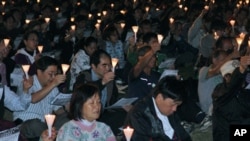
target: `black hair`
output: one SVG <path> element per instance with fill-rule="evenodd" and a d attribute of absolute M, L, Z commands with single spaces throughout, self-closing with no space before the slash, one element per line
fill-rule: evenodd
<path fill-rule="evenodd" d="M 115 26 L 113 24 L 108 26 L 104 29 L 103 35 L 103 39 L 105 40 L 109 40 L 111 35 L 115 33 L 116 32 L 119 37 L 119 34 Z"/>
<path fill-rule="evenodd" d="M 104 56 L 109 58 L 111 62 L 111 56 L 105 51 L 101 49 L 96 50 L 91 56 L 90 59 L 90 65 L 92 65 L 92 64 L 96 66 L 100 63 L 100 58 L 104 57 Z"/>
<path fill-rule="evenodd" d="M 144 56 L 147 52 L 151 50 L 151 47 L 149 46 L 144 46 L 142 47 L 141 47 L 137 49 L 137 53 L 138 57 L 140 56 Z"/>
<path fill-rule="evenodd" d="M 90 98 L 96 94 L 100 94 L 99 90 L 97 86 L 89 82 L 90 83 L 81 84 L 74 88 L 70 103 L 70 117 L 75 120 L 78 120 L 83 119 L 82 114 L 82 109 L 85 102 Z"/>
<path fill-rule="evenodd" d="M 24 34 L 23 39 L 23 40 L 27 40 L 31 34 L 35 34 L 38 38 L 39 37 L 39 33 L 37 31 L 33 30 L 31 31 L 29 31 Z"/>
<path fill-rule="evenodd" d="M 44 56 L 42 57 L 35 62 L 35 69 L 38 70 L 38 69 L 42 71 L 44 71 L 50 66 L 57 66 L 58 68 L 59 64 L 58 61 L 55 59 L 51 57 L 48 56 Z"/>
<path fill-rule="evenodd" d="M 143 42 L 145 43 L 149 43 L 149 42 L 152 38 L 156 38 L 157 40 L 157 34 L 152 32 L 150 32 L 143 35 Z"/>
<path fill-rule="evenodd" d="M 173 99 L 175 101 L 182 101 L 182 95 L 186 93 L 185 90 L 184 82 L 183 81 L 177 80 L 176 76 L 164 76 L 156 86 L 153 91 L 153 97 L 156 98 L 159 94 L 163 94 L 162 95 L 164 99 L 169 98 Z"/>

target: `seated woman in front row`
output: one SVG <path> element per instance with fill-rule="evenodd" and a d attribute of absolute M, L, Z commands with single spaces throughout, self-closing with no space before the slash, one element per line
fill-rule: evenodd
<path fill-rule="evenodd" d="M 83 140 L 94 141 L 100 140 L 111 141 L 115 141 L 116 139 L 112 131 L 109 126 L 108 126 L 104 123 L 95 120 L 99 118 L 101 110 L 101 103 L 99 90 L 95 85 L 88 83 L 77 86 L 76 88 L 75 88 L 71 99 L 70 106 L 70 115 L 72 119 L 72 120 L 66 123 L 62 126 L 58 132 L 57 139 L 55 140 L 60 141 L 68 141 L 72 140 L 77 141 Z"/>

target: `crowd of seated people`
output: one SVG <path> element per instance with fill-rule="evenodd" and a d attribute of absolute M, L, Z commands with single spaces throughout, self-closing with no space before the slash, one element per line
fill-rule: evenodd
<path fill-rule="evenodd" d="M 199 130 L 205 131 L 212 126 L 213 140 L 229 140 L 229 128 L 231 124 L 250 124 L 250 115 L 247 110 L 250 106 L 249 102 L 250 76 L 249 67 L 250 63 L 249 48 L 250 16 L 249 3 L 236 0 L 201 1 L 197 0 L 92 0 L 81 0 L 77 1 L 63 0 L 52 1 L 46 0 L 18 0 L 14 1 L 6 0 L 0 6 L 0 71 L 1 84 L 0 93 L 0 124 L 1 130 L 7 130 L 18 125 L 20 133 L 20 140 L 41 140 L 45 141 L 60 140 L 76 140 L 77 137 L 88 140 L 96 139 L 113 140 L 123 132 L 119 128 L 129 125 L 136 130 L 131 140 L 191 140 L 189 135 L 193 130 L 194 124 L 198 124 Z M 52 100 L 60 93 L 72 94 L 71 101 L 60 105 L 53 105 Z M 52 131 L 52 136 L 48 138 L 48 132 L 44 114 L 55 114 L 56 118 Z M 111 105 L 123 98 L 138 98 L 134 103 L 117 108 L 110 108 Z M 4 119 L 4 113 L 6 109 L 11 111 L 13 119 Z M 128 87 L 125 91 L 125 95 L 121 95 L 121 84 Z M 28 72 L 24 72 L 22 65 L 30 65 Z M 65 74 L 62 64 L 68 64 L 69 68 Z M 113 58 L 118 59 L 118 63 L 113 67 Z M 150 133 L 147 128 L 155 128 L 154 132 Z M 77 131 L 69 130 L 72 128 L 80 130 Z M 92 129 L 88 128 L 93 126 L 99 126 Z M 145 126 L 144 122 L 150 124 Z M 74 132 L 80 136 L 75 136 Z"/>

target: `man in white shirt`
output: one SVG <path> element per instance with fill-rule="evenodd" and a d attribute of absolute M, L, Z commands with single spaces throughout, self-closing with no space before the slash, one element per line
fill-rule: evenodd
<path fill-rule="evenodd" d="M 35 63 L 36 69 L 36 75 L 33 76 L 34 80 L 33 85 L 29 90 L 28 93 L 32 96 L 31 103 L 27 109 L 28 110 L 18 112 L 14 112 L 14 119 L 17 120 L 21 120 L 22 122 L 20 129 L 21 133 L 27 138 L 38 138 L 45 129 L 47 129 L 47 124 L 46 126 L 44 115 L 54 113 L 58 116 L 57 117 L 54 124 L 57 129 L 59 129 L 63 123 L 67 122 L 69 120 L 68 119 L 65 114 L 61 114 L 63 113 L 62 106 L 60 106 L 52 105 L 51 102 L 55 96 L 59 93 L 57 86 L 65 81 L 66 77 L 66 76 L 62 74 L 58 74 L 58 63 L 55 59 L 46 56 L 41 58 Z"/>

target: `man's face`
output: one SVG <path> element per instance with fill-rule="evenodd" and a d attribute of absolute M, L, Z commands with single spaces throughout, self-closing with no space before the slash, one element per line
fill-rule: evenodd
<path fill-rule="evenodd" d="M 57 66 L 53 65 L 50 66 L 49 65 L 47 69 L 43 71 L 39 70 L 37 70 L 37 74 L 39 81 L 42 86 L 45 86 L 49 84 L 53 81 L 57 74 L 58 73 Z"/>
<path fill-rule="evenodd" d="M 107 56 L 102 56 L 100 59 L 100 63 L 96 66 L 93 64 L 91 64 L 91 66 L 94 72 L 101 78 L 105 75 L 104 74 L 110 71 L 112 66 L 111 61 Z"/>
<path fill-rule="evenodd" d="M 24 40 L 25 45 L 27 50 L 30 51 L 34 51 L 37 47 L 38 43 L 38 39 L 37 35 L 32 33 L 32 34 L 29 35 L 27 40 Z"/>
<path fill-rule="evenodd" d="M 164 99 L 162 95 L 163 94 L 160 94 L 155 98 L 156 104 L 160 112 L 164 115 L 168 116 L 172 114 L 176 111 L 178 106 L 183 102 L 179 101 L 174 101 L 174 100 L 170 98 L 166 98 Z"/>

